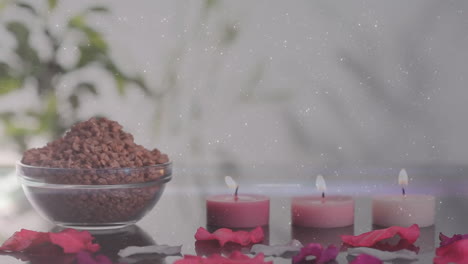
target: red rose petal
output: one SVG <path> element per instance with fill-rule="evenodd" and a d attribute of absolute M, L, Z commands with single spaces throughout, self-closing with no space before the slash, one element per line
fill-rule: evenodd
<path fill-rule="evenodd" d="M 59 246 L 63 248 L 64 253 L 76 253 L 85 250 L 85 251 L 96 252 L 101 248 L 98 244 L 93 244 L 92 241 L 94 239 L 88 231 L 80 231 L 73 229 L 66 229 L 58 233 L 49 233 L 50 241 L 54 244 Z"/>
<path fill-rule="evenodd" d="M 227 242 L 231 242 L 246 246 L 253 243 L 257 243 L 263 241 L 264 237 L 264 233 L 262 228 L 258 227 L 253 230 L 249 232 L 245 231 L 233 231 L 227 228 L 223 228 L 219 229 L 212 233 L 211 233 L 201 226 L 197 231 L 195 235 L 195 239 L 199 241 L 208 240 L 218 240 L 221 246 L 224 246 Z"/>
<path fill-rule="evenodd" d="M 468 239 L 461 239 L 445 246 L 440 247 L 436 249 L 436 256 L 434 259 L 434 264 L 446 264 L 451 263 L 464 264 L 468 264 Z"/>
<path fill-rule="evenodd" d="M 442 233 L 439 234 L 440 246 L 445 246 L 453 243 L 459 240 L 466 239 L 468 238 L 468 234 L 463 235 L 459 234 L 456 234 L 451 237 L 446 236 Z"/>
<path fill-rule="evenodd" d="M 293 257 L 293 263 L 299 263 L 304 260 L 305 260 L 307 256 L 315 256 L 315 262 L 313 263 L 320 264 L 326 263 L 328 262 L 335 259 L 339 253 L 339 249 L 337 248 L 333 245 L 328 246 L 325 250 L 321 244 L 315 243 L 311 243 L 301 248 L 299 254 Z"/>
<path fill-rule="evenodd" d="M 350 264 L 382 264 L 383 262 L 383 261 L 376 257 L 370 255 L 364 254 L 360 254 L 362 255 L 358 255 Z"/>
<path fill-rule="evenodd" d="M 252 258 L 237 251 L 235 251 L 228 257 L 224 257 L 218 254 L 214 254 L 207 258 L 201 257 L 199 256 L 185 255 L 183 259 L 178 260 L 173 264 L 233 264 L 273 264 L 273 261 L 266 262 L 264 259 L 264 255 L 261 253 Z"/>
<path fill-rule="evenodd" d="M 342 241 L 347 244 L 356 247 L 372 247 L 377 243 L 383 240 L 391 238 L 397 235 L 402 239 L 407 240 L 411 244 L 415 242 L 419 238 L 420 232 L 418 225 L 415 224 L 407 228 L 396 226 L 389 227 L 389 228 L 371 231 L 357 236 L 347 235 L 341 236 Z"/>
<path fill-rule="evenodd" d="M 95 252 L 99 250 L 99 245 L 92 243 L 93 238 L 89 232 L 85 231 L 79 231 L 72 229 L 66 229 L 60 232 L 56 233 L 39 232 L 23 229 L 18 232 L 16 232 L 6 241 L 3 244 L 0 248 L 1 251 L 18 252 L 29 252 L 35 255 L 47 255 L 52 252 L 57 253 L 57 245 L 63 249 L 63 253 L 76 253 L 80 251 L 86 250 L 91 252 Z"/>

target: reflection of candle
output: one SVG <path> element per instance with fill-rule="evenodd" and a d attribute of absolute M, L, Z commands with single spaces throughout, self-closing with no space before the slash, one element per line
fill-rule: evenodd
<path fill-rule="evenodd" d="M 413 224 L 417 224 L 421 227 L 426 227 L 434 224 L 435 210 L 435 197 L 430 195 L 407 194 L 405 188 L 408 184 L 408 175 L 404 169 L 400 171 L 399 178 L 399 183 L 402 187 L 402 195 L 389 195 L 374 197 L 372 202 L 373 220 L 373 224 L 386 227 L 395 225 L 407 227 Z"/>
<path fill-rule="evenodd" d="M 268 225 L 269 221 L 269 209 L 270 201 L 267 196 L 250 194 L 238 194 L 238 185 L 233 181 L 231 177 L 227 176 L 226 181 L 229 187 L 237 189 L 233 195 L 216 195 L 208 197 L 206 202 L 207 210 L 207 225 L 213 226 L 233 228 L 244 228 Z"/>
<path fill-rule="evenodd" d="M 341 235 L 353 235 L 354 228 L 351 226 L 335 228 L 313 228 L 293 226 L 291 231 L 292 239 L 295 239 L 299 241 L 304 245 L 311 243 L 319 243 L 323 245 L 329 245 L 331 244 L 338 245 L 342 244 Z"/>
<path fill-rule="evenodd" d="M 354 200 L 349 196 L 325 196 L 326 186 L 323 178 L 320 174 L 317 178 L 316 183 L 317 189 L 321 192 L 321 196 L 309 196 L 293 197 L 291 206 L 292 218 L 292 224 L 296 226 L 326 228 L 331 228 L 349 226 L 354 223 Z"/>

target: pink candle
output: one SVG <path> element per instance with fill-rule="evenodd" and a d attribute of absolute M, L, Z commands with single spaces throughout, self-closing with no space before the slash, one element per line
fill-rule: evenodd
<path fill-rule="evenodd" d="M 397 225 L 407 227 L 413 224 L 417 224 L 421 227 L 426 227 L 434 225 L 435 211 L 435 197 L 430 195 L 406 194 L 405 187 L 408 183 L 408 177 L 406 172 L 404 169 L 400 171 L 399 178 L 399 183 L 402 187 L 402 194 L 396 195 L 390 195 L 374 197 L 372 203 L 373 224 L 376 225 L 385 227 Z"/>
<path fill-rule="evenodd" d="M 291 206 L 292 218 L 292 224 L 296 226 L 322 228 L 332 228 L 349 226 L 354 223 L 354 200 L 349 196 L 327 196 L 323 198 L 318 196 L 304 196 L 300 197 L 293 197 Z"/>
<path fill-rule="evenodd" d="M 206 202 L 207 212 L 207 224 L 213 226 L 233 228 L 247 228 L 268 225 L 269 221 L 269 213 L 270 201 L 267 196 L 250 194 L 240 194 L 236 196 L 231 194 L 232 195 L 217 195 L 208 197 Z"/>
<path fill-rule="evenodd" d="M 349 196 L 325 196 L 326 184 L 322 175 L 318 175 L 316 179 L 316 186 L 318 190 L 322 192 L 321 197 L 317 196 L 310 196 L 294 197 L 291 204 L 292 224 L 296 226 L 322 228 L 332 228 L 348 226 L 354 224 L 354 200 Z"/>

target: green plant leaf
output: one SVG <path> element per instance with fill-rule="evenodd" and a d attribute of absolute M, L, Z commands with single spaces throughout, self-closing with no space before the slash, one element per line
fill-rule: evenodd
<path fill-rule="evenodd" d="M 228 46 L 234 42 L 237 39 L 239 31 L 238 30 L 234 25 L 226 25 L 222 33 L 220 44 L 224 46 Z"/>
<path fill-rule="evenodd" d="M 6 24 L 7 29 L 16 37 L 17 45 L 15 51 L 17 53 L 18 57 L 22 59 L 25 64 L 28 73 L 32 73 L 36 74 L 39 67 L 40 62 L 39 57 L 36 50 L 31 47 L 29 43 L 29 30 L 24 23 L 13 21 Z"/>
<path fill-rule="evenodd" d="M 47 99 L 46 104 L 40 117 L 40 121 L 39 132 L 43 133 L 57 128 L 58 121 L 59 115 L 58 117 L 57 106 L 57 97 L 55 93 L 51 93 L 47 96 L 46 101 Z"/>
<path fill-rule="evenodd" d="M 119 95 L 124 95 L 125 93 L 125 84 L 127 83 L 128 79 L 128 77 L 123 74 L 111 60 L 109 60 L 105 63 L 105 67 L 114 78 Z"/>
<path fill-rule="evenodd" d="M 2 62 L 0 62 L 0 95 L 4 95 L 16 90 L 22 87 L 22 82 L 23 82 L 22 78 L 16 77 L 13 72 L 12 68 L 7 64 Z"/>
<path fill-rule="evenodd" d="M 124 78 L 120 75 L 114 75 L 114 78 L 116 82 L 117 88 L 119 95 L 124 95 L 125 93 L 125 82 L 126 84 L 125 78 Z"/>
<path fill-rule="evenodd" d="M 74 110 L 78 109 L 80 105 L 80 103 L 78 95 L 74 94 L 73 94 L 68 97 L 68 100 L 70 104 Z"/>
<path fill-rule="evenodd" d="M 109 9 L 107 7 L 103 6 L 95 6 L 88 8 L 87 11 L 96 12 L 109 12 Z"/>
<path fill-rule="evenodd" d="M 210 9 L 214 7 L 218 2 L 218 0 L 205 0 L 205 7 L 206 9 Z"/>
<path fill-rule="evenodd" d="M 38 16 L 38 13 L 36 9 L 31 5 L 27 3 L 23 2 L 17 2 L 16 4 L 17 6 L 22 8 L 28 11 L 32 14 L 36 16 Z"/>
<path fill-rule="evenodd" d="M 0 96 L 3 95 L 7 94 L 20 88 L 21 88 L 22 82 L 21 80 L 8 76 L 0 76 Z"/>
<path fill-rule="evenodd" d="M 55 9 L 58 3 L 58 0 L 48 0 L 49 11 L 50 10 L 51 10 Z"/>
<path fill-rule="evenodd" d="M 0 113 L 0 118 L 1 120 L 7 122 L 5 121 L 10 121 L 15 115 L 15 113 L 11 111 L 8 111 Z"/>
<path fill-rule="evenodd" d="M 105 53 L 107 52 L 108 48 L 107 42 L 104 39 L 101 34 L 86 24 L 83 15 L 79 15 L 72 17 L 69 21 L 68 26 L 81 32 L 84 33 L 87 38 L 88 42 L 89 45 L 94 47 L 100 51 L 100 52 Z"/>
<path fill-rule="evenodd" d="M 8 22 L 6 26 L 7 30 L 11 32 L 15 37 L 18 43 L 24 43 L 28 42 L 29 36 L 29 29 L 23 23 L 15 21 L 11 21 L 13 22 Z"/>
<path fill-rule="evenodd" d="M 103 56 L 103 55 L 96 47 L 89 45 L 81 45 L 78 47 L 80 51 L 80 58 L 76 66 L 77 67 L 83 67 L 91 63 L 95 62 L 99 62 Z"/>
<path fill-rule="evenodd" d="M 94 84 L 87 82 L 82 82 L 78 84 L 77 84 L 75 89 L 77 93 L 88 92 L 94 95 L 98 95 L 98 92 Z"/>
<path fill-rule="evenodd" d="M 68 26 L 72 28 L 81 28 L 85 26 L 86 26 L 83 15 L 76 15 L 71 18 L 68 23 Z"/>

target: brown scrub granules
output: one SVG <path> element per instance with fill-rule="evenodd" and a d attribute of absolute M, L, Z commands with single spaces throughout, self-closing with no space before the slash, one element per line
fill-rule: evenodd
<path fill-rule="evenodd" d="M 63 137 L 49 143 L 44 147 L 27 150 L 22 159 L 23 164 L 37 167 L 50 168 L 70 168 L 83 170 L 74 170 L 73 175 L 65 170 L 60 170 L 52 176 L 50 170 L 46 170 L 48 175 L 41 175 L 40 170 L 35 170 L 35 176 L 46 179 L 48 183 L 79 184 L 118 184 L 143 182 L 155 180 L 159 176 L 142 169 L 131 173 L 119 173 L 120 170 L 111 171 L 99 170 L 87 170 L 85 169 L 138 168 L 167 163 L 169 160 L 167 155 L 161 153 L 158 149 L 148 150 L 142 146 L 135 143 L 132 135 L 123 131 L 120 123 L 103 118 L 92 118 L 87 121 L 75 124 Z M 151 166 L 147 169 L 151 171 Z"/>
<path fill-rule="evenodd" d="M 151 209 L 160 197 L 163 191 L 165 182 L 169 181 L 171 173 L 168 156 L 155 149 L 150 151 L 135 143 L 132 135 L 123 131 L 121 125 L 116 122 L 103 118 L 91 118 L 90 120 L 76 124 L 61 138 L 49 143 L 44 147 L 27 150 L 21 161 L 25 166 L 20 166 L 20 173 L 32 180 L 50 184 L 70 184 L 79 186 L 66 188 L 50 187 L 46 185 L 30 186 L 28 191 L 36 206 L 40 207 L 48 217 L 56 223 L 68 225 L 102 225 L 134 222 L 144 216 L 147 211 Z M 90 185 L 109 185 L 104 188 L 95 188 Z"/>

